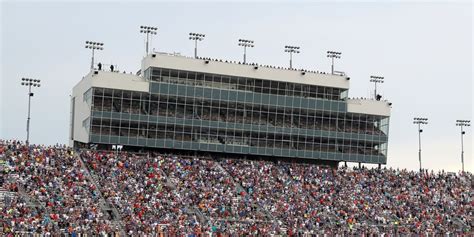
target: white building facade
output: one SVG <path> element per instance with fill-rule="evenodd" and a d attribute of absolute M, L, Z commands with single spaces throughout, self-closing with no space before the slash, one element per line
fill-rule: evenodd
<path fill-rule="evenodd" d="M 335 164 L 341 161 L 378 164 L 386 164 L 389 123 L 391 104 L 385 101 L 348 99 L 349 81 L 348 76 L 297 70 L 290 70 L 258 65 L 252 65 L 205 59 L 198 59 L 162 53 L 153 53 L 143 59 L 140 75 L 93 70 L 72 89 L 70 143 L 75 146 L 98 145 L 109 149 L 113 145 L 122 145 L 127 148 L 162 149 L 184 152 L 276 158 L 304 159 Z"/>

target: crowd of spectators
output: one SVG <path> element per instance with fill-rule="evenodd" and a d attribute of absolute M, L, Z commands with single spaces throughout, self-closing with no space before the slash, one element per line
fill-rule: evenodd
<path fill-rule="evenodd" d="M 327 169 L 312 165 L 276 163 L 263 161 L 250 161 L 228 160 L 221 163 L 243 187 L 250 191 L 255 199 L 264 200 L 261 205 L 272 213 L 277 219 L 286 220 L 287 226 L 295 231 L 310 232 L 315 229 L 336 229 L 343 232 L 350 232 L 355 230 L 359 232 L 379 234 L 383 232 L 397 233 L 454 233 L 472 230 L 473 200 L 473 191 L 472 174 L 466 173 L 459 174 L 445 173 L 412 172 L 404 170 L 382 169 L 365 169 L 355 170 L 342 168 L 338 170 Z"/>
<path fill-rule="evenodd" d="M 206 158 L 169 156 L 165 156 L 162 165 L 164 171 L 176 184 L 176 188 L 178 192 L 183 194 L 188 205 L 196 207 L 204 216 L 207 221 L 206 230 L 219 230 L 217 231 L 245 234 L 250 234 L 241 226 L 256 223 L 264 225 L 270 221 L 267 216 L 259 210 L 258 205 L 234 181 L 232 177 L 221 167 L 217 161 Z"/>
<path fill-rule="evenodd" d="M 213 232 L 251 233 L 242 231 L 251 230 L 250 226 L 254 225 L 263 226 L 270 222 L 266 216 L 257 210 L 258 205 L 252 202 L 236 185 L 231 177 L 212 160 L 193 158 L 183 158 L 175 156 L 152 156 L 144 155 L 140 156 L 123 152 L 117 157 L 115 153 L 84 151 L 81 156 L 93 174 L 98 176 L 102 192 L 105 198 L 116 206 L 119 211 L 128 234 L 135 235 L 153 234 L 163 231 L 175 234 Z"/>
<path fill-rule="evenodd" d="M 83 150 L 76 154 L 70 149 L 63 146 L 27 146 L 20 142 L 0 140 L 1 180 L 1 189 L 16 194 L 0 207 L 2 217 L 0 227 L 4 233 L 118 233 L 121 227 L 129 236 L 156 235 L 162 233 L 173 235 L 193 234 L 198 235 L 222 233 L 236 235 L 248 235 L 357 234 L 472 234 L 474 205 L 473 177 L 472 173 L 422 172 L 390 169 L 342 168 L 336 169 L 309 164 L 279 161 L 232 159 L 222 159 L 214 157 L 184 156 L 151 153 L 141 154 L 122 152 Z M 99 203 L 103 200 L 117 210 L 120 226 L 116 226 Z"/>
<path fill-rule="evenodd" d="M 98 205 L 98 188 L 93 184 L 78 160 L 75 158 L 73 150 L 64 146 L 53 146 L 33 145 L 27 146 L 21 142 L 0 140 L 0 157 L 2 161 L 0 172 L 2 176 L 2 188 L 8 191 L 17 193 L 1 210 L 2 218 L 0 224 L 4 233 L 36 232 L 41 233 L 109 233 L 116 230 L 107 216 Z"/>
<path fill-rule="evenodd" d="M 115 153 L 84 151 L 80 156 L 92 172 L 90 173 L 98 178 L 102 194 L 107 201 L 115 206 L 119 212 L 127 233 L 132 236 L 163 232 L 176 233 L 186 233 L 201 232 L 201 227 L 190 205 L 184 205 L 187 200 L 185 196 L 175 190 L 174 186 L 163 172 L 161 167 L 164 160 L 159 157 L 151 158 L 125 153 L 121 153 L 118 157 Z"/>

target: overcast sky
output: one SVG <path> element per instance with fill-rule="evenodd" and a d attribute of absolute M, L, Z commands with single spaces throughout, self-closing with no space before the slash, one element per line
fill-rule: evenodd
<path fill-rule="evenodd" d="M 237 38 L 253 39 L 256 47 L 248 50 L 248 61 L 264 64 L 288 66 L 288 56 L 282 51 L 285 44 L 301 46 L 301 54 L 294 56 L 294 67 L 330 71 L 330 62 L 324 53 L 328 50 L 342 51 L 342 59 L 337 61 L 336 70 L 345 71 L 351 78 L 350 97 L 369 97 L 373 87 L 369 82 L 369 75 L 385 76 L 385 82 L 378 90 L 393 103 L 388 150 L 388 166 L 412 169 L 418 169 L 418 130 L 412 122 L 415 116 L 429 117 L 429 123 L 422 134 L 423 166 L 429 169 L 455 171 L 460 170 L 460 128 L 455 126 L 455 119 L 472 119 L 472 5 L 469 1 L 453 3 L 290 3 L 249 2 L 231 3 L 203 2 L 152 3 L 110 2 L 99 3 L 85 2 L 71 3 L 2 1 L 1 6 L 1 33 L 0 138 L 26 139 L 27 88 L 20 86 L 20 77 L 41 78 L 43 87 L 36 88 L 32 103 L 31 142 L 44 144 L 67 143 L 69 129 L 69 95 L 73 86 L 89 71 L 90 51 L 84 48 L 84 42 L 88 40 L 105 42 L 105 50 L 97 53 L 97 60 L 107 64 L 117 64 L 120 70 L 136 72 L 140 67 L 140 61 L 144 53 L 144 36 L 139 34 L 139 25 L 158 26 L 158 35 L 154 38 L 152 47 L 159 51 L 176 52 L 191 56 L 193 52 L 193 43 L 188 40 L 188 32 L 206 33 L 206 39 L 200 43 L 199 52 L 201 56 L 234 60 L 241 60 L 241 49 L 237 45 Z M 472 147 L 472 128 L 468 128 L 465 138 L 465 165 L 467 170 L 474 171 Z"/>

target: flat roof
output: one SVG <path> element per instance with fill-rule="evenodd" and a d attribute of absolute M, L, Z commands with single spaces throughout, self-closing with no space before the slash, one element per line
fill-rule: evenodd
<path fill-rule="evenodd" d="M 344 75 L 334 75 L 326 73 L 312 71 L 281 68 L 268 66 L 236 63 L 235 62 L 218 60 L 210 60 L 202 58 L 194 58 L 173 54 L 156 52 L 145 57 L 142 61 L 142 72 L 150 67 L 155 67 L 164 68 L 187 71 L 192 71 L 212 74 L 216 74 L 259 79 L 277 81 L 296 83 L 345 89 L 349 89 L 349 78 Z"/>

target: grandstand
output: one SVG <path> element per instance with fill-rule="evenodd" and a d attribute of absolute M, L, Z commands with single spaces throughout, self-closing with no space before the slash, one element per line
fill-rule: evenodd
<path fill-rule="evenodd" d="M 64 146 L 54 146 L 26 145 L 22 142 L 0 140 L 0 153 L 2 182 L 0 186 L 0 210 L 2 217 L 0 221 L 0 232 L 6 235 L 15 234 L 41 234 L 64 235 L 91 234 L 117 234 L 121 236 L 172 235 L 216 236 L 221 234 L 236 235 L 265 235 L 293 236 L 322 234 L 333 235 L 414 235 L 473 235 L 473 177 L 471 173 L 422 172 L 388 169 L 326 168 L 316 165 L 294 162 L 234 159 L 210 159 L 206 157 L 168 154 L 101 151 L 82 149 L 77 152 Z"/>
<path fill-rule="evenodd" d="M 397 170 L 380 166 L 386 164 L 391 103 L 379 99 L 352 99 L 348 98 L 350 78 L 344 73 L 331 73 L 201 58 L 154 52 L 143 58 L 141 69 L 135 74 L 103 69 L 102 65 L 92 69 L 73 89 L 71 99 L 70 147 L 33 145 L 11 140 L 0 140 L 0 209 L 1 213 L 0 232 L 8 235 L 27 234 L 65 235 L 174 236 L 218 236 L 223 235 L 248 236 L 377 235 L 473 235 L 473 175 L 465 172 L 456 173 Z M 359 162 L 359 168 L 338 167 L 339 162 Z M 377 169 L 362 168 L 361 163 L 380 165 Z"/>
<path fill-rule="evenodd" d="M 94 68 L 73 88 L 71 100 L 71 116 L 70 145 L 76 147 L 110 149 L 115 145 L 122 145 L 124 150 L 151 150 L 198 155 L 254 157 L 273 159 L 298 159 L 335 166 L 341 161 L 359 163 L 386 164 L 390 109 L 391 103 L 377 99 L 348 99 L 350 78 L 343 73 L 331 74 L 315 71 L 290 69 L 263 65 L 234 62 L 204 58 L 190 58 L 179 55 L 155 52 L 146 56 L 142 61 L 141 70 L 135 75 Z"/>
<path fill-rule="evenodd" d="M 130 3 L 99 2 L 66 4 L 5 1 L 3 5 L 5 56 L 5 83 L 0 83 L 5 103 L 0 103 L 0 237 L 29 236 L 199 237 L 244 236 L 296 237 L 321 236 L 474 236 L 474 177 L 470 166 L 465 169 L 472 161 L 469 133 L 469 95 L 473 92 L 466 89 L 470 56 L 465 49 L 471 37 L 463 36 L 466 19 L 472 20 L 465 4 L 355 4 L 247 3 L 237 2 L 230 5 L 198 2 L 174 3 Z M 276 63 L 289 62 L 289 67 L 268 65 L 250 61 L 264 56 Z M 317 65 L 329 69 L 295 68 L 299 65 Z M 175 50 L 190 53 L 194 46 L 194 58 L 170 51 Z M 141 25 L 129 32 L 127 28 L 148 21 L 154 26 Z M 325 46 L 334 51 L 327 51 L 323 61 L 321 53 Z M 221 55 L 224 59 L 208 58 L 201 55 Z M 70 106 L 70 114 L 64 114 L 64 106 Z M 354 98 L 354 94 L 364 95 L 372 98 Z M 84 37 L 86 45 L 75 44 Z M 398 110 L 392 115 L 392 101 Z M 133 41 L 138 31 L 142 37 Z M 242 61 L 228 60 L 242 56 Z M 338 61 L 343 54 L 348 60 Z"/>

